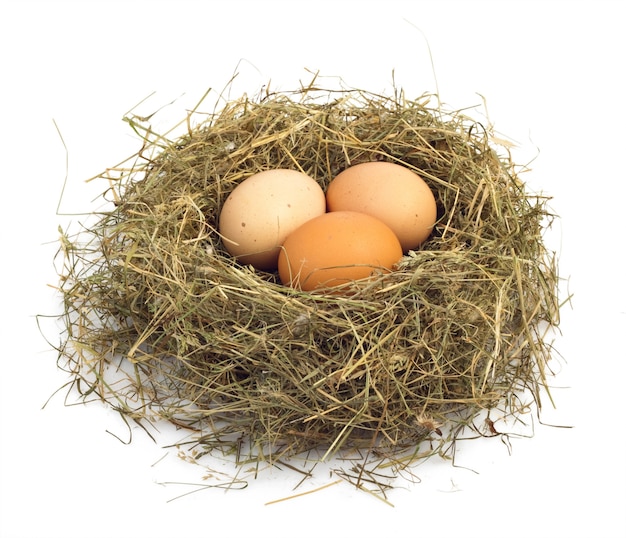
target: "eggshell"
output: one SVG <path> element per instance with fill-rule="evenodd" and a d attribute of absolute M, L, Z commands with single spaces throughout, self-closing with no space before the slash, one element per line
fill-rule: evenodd
<path fill-rule="evenodd" d="M 294 170 L 284 169 L 275 169 L 257 173 L 251 176 L 238 185 L 230 194 L 222 206 L 219 221 L 219 229 L 225 249 L 243 264 L 250 264 L 259 269 L 271 271 L 276 269 L 280 246 L 291 232 L 310 219 L 325 213 L 326 207 L 324 192 L 318 183 L 306 174 Z"/>
<path fill-rule="evenodd" d="M 400 241 L 404 252 L 419 247 L 430 235 L 437 218 L 437 208 L 435 198 L 430 188 L 420 176 L 405 166 L 387 162 L 368 162 L 349 167 L 336 176 L 329 184 L 326 195 L 328 211 L 346 210 L 363 212 L 379 218 L 395 232 Z"/>
<path fill-rule="evenodd" d="M 398 239 L 390 228 L 378 219 L 362 213 L 345 211 L 338 211 L 319 216 L 305 223 L 287 237 L 280 252 L 278 260 L 278 271 L 283 284 L 308 291 L 327 286 L 336 286 L 378 274 L 391 271 L 402 256 L 402 250 Z"/>

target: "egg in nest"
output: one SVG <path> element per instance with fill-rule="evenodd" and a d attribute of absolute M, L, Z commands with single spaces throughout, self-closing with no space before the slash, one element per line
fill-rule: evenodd
<path fill-rule="evenodd" d="M 306 291 L 329 287 L 334 287 L 392 271 L 403 254 L 399 240 L 391 229 L 379 219 L 363 213 L 348 211 L 338 211 L 324 214 L 308 221 L 287 237 L 280 251 L 278 262 L 279 275 L 283 284 Z"/>
<path fill-rule="evenodd" d="M 299 171 L 287 169 L 273 169 L 254 174 L 238 185 L 227 198 L 222 207 L 219 220 L 219 232 L 226 250 L 241 263 L 251 265 L 258 269 L 269 271 L 275 270 L 281 245 L 290 234 L 304 223 L 326 212 L 326 202 L 324 192 L 318 183 L 309 176 Z"/>
<path fill-rule="evenodd" d="M 328 211 L 357 211 L 371 215 L 381 220 L 392 229 L 400 241 L 404 252 L 418 248 L 430 235 L 437 218 L 437 207 L 434 195 L 427 183 L 416 173 L 407 167 L 389 162 L 367 162 L 348 167 L 337 175 L 329 184 L 326 194 Z"/>

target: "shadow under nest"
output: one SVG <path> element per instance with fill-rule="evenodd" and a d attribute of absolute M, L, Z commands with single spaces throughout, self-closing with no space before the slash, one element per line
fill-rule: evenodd
<path fill-rule="evenodd" d="M 236 453 L 238 461 L 287 456 L 318 448 L 327 457 L 342 451 L 365 447 L 390 455 L 415 448 L 423 441 L 448 444 L 480 414 L 494 410 L 511 417 L 527 412 L 529 405 L 516 395 L 529 391 L 536 406 L 546 385 L 551 346 L 543 337 L 558 324 L 557 273 L 554 255 L 544 247 L 543 232 L 552 220 L 545 197 L 528 193 L 505 149 L 497 146 L 489 129 L 459 112 L 446 113 L 430 105 L 433 95 L 410 101 L 401 95 L 390 98 L 358 90 L 324 91 L 310 87 L 291 93 L 275 93 L 230 101 L 174 141 L 157 134 L 136 118 L 126 118 L 145 144 L 119 178 L 101 175 L 110 184 L 103 196 L 115 203 L 76 234 L 64 233 L 61 240 L 65 332 L 59 355 L 85 399 L 96 396 L 135 421 L 163 419 L 195 432 L 194 447 Z M 276 168 L 297 169 L 316 179 L 325 191 L 330 180 L 349 165 L 376 160 L 399 163 L 417 172 L 430 185 L 438 204 L 438 220 L 432 235 L 422 247 L 405 255 L 394 272 L 354 284 L 348 293 L 304 292 L 282 286 L 277 276 L 238 264 L 223 248 L 217 228 L 220 207 L 234 187 L 255 172 Z"/>

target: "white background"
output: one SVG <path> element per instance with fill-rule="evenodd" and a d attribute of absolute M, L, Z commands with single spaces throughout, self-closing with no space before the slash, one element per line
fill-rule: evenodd
<path fill-rule="evenodd" d="M 626 130 L 622 2 L 499 1 L 347 2 L 340 1 L 242 2 L 235 1 L 65 2 L 0 2 L 0 179 L 3 294 L 0 327 L 3 345 L 0 378 L 0 537 L 50 537 L 293 536 L 590 537 L 626 537 L 623 403 L 626 352 L 623 341 L 626 317 L 623 257 Z M 69 182 L 59 211 L 66 213 L 90 212 L 103 185 L 83 182 L 136 151 L 139 143 L 121 117 L 146 97 L 138 111 L 146 114 L 176 99 L 167 112 L 177 119 L 210 87 L 221 89 L 236 69 L 241 73 L 233 90 L 255 93 L 270 80 L 275 89 L 290 89 L 311 78 L 308 69 L 370 91 L 390 91 L 394 69 L 396 82 L 411 97 L 434 91 L 453 109 L 477 106 L 476 116 L 485 116 L 481 95 L 486 98 L 488 115 L 497 130 L 517 142 L 515 162 L 533 162 L 525 178 L 532 187 L 554 197 L 550 206 L 562 217 L 549 239 L 560 258 L 560 271 L 574 299 L 562 312 L 562 334 L 556 341 L 555 411 L 546 403 L 542 420 L 573 429 L 536 425 L 534 438 L 512 440 L 512 455 L 499 440 L 473 442 L 460 449 L 459 461 L 473 472 L 433 460 L 415 470 L 421 483 L 401 483 L 388 496 L 394 508 L 343 483 L 307 496 L 266 506 L 266 502 L 291 495 L 295 478 L 286 471 L 270 470 L 241 491 L 204 490 L 171 502 L 187 488 L 164 482 L 199 481 L 203 471 L 168 454 L 135 429 L 131 445 L 121 444 L 110 432 L 125 438 L 129 434 L 115 413 L 97 405 L 65 407 L 63 390 L 42 409 L 49 396 L 68 380 L 37 326 L 35 315 L 58 312 L 53 263 L 58 225 L 80 220 L 55 214 L 66 172 Z M 300 491 L 333 482 L 324 472 Z M 43 322 L 47 337 L 59 340 L 49 319 Z M 67 171 L 65 150 L 54 122 L 58 125 L 70 155 Z"/>

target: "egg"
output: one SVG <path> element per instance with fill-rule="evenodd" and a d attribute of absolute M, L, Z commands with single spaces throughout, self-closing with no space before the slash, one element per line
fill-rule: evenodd
<path fill-rule="evenodd" d="M 273 169 L 254 174 L 235 187 L 222 206 L 219 219 L 219 231 L 225 249 L 241 263 L 251 265 L 261 270 L 272 271 L 276 269 L 280 247 L 290 233 L 309 220 L 326 212 L 325 195 L 320 185 L 311 177 L 298 171 L 286 169 Z"/>
<path fill-rule="evenodd" d="M 368 162 L 349 167 L 337 175 L 329 184 L 326 194 L 328 211 L 356 211 L 366 213 L 380 219 L 392 229 L 399 239 L 404 252 L 418 248 L 430 235 L 437 218 L 437 208 L 434 194 L 424 180 L 416 173 L 404 166 L 388 162 Z"/>
<path fill-rule="evenodd" d="M 337 286 L 393 270 L 394 266 L 401 258 L 403 253 L 399 240 L 391 229 L 380 220 L 367 214 L 349 211 L 338 211 L 324 214 L 308 221 L 288 236 L 283 245 L 278 258 L 278 271 L 282 284 L 308 291 L 327 286 Z"/>

